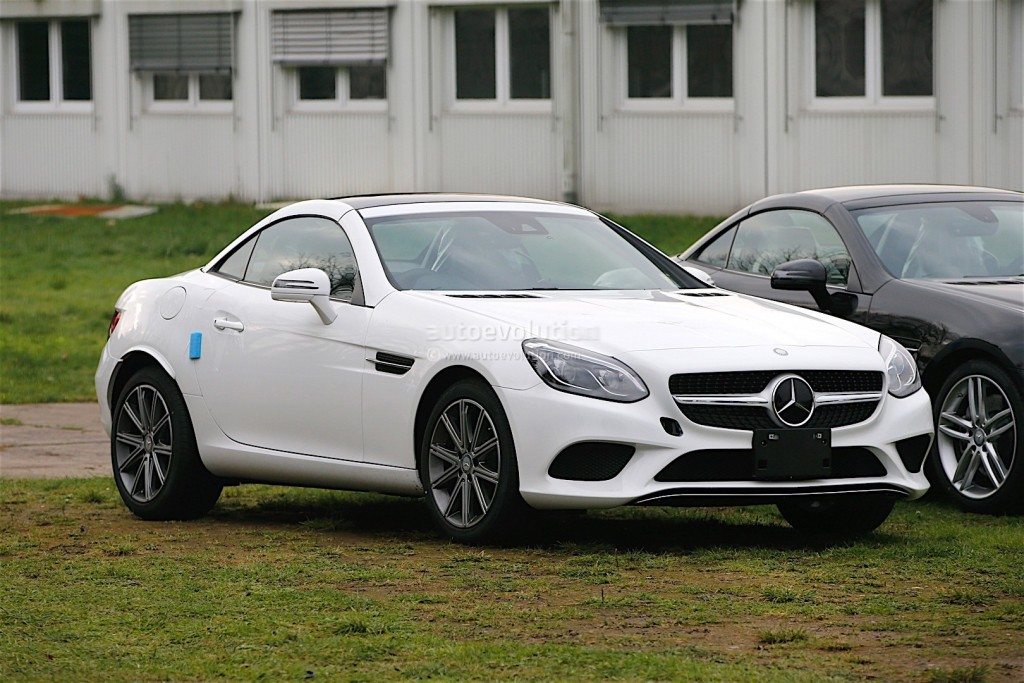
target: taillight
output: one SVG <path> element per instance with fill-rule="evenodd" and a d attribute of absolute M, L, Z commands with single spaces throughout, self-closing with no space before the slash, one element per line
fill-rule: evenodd
<path fill-rule="evenodd" d="M 108 333 L 108 338 L 112 335 L 116 328 L 120 320 L 121 316 L 121 311 L 115 309 L 109 324 Z"/>

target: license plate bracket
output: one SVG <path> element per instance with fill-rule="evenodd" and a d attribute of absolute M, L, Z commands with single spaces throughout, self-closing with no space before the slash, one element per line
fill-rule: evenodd
<path fill-rule="evenodd" d="M 800 429 L 760 429 L 754 431 L 753 440 L 754 464 L 754 478 L 764 480 L 794 480 L 828 478 L 832 473 L 831 430 L 827 429 L 799 428 Z"/>

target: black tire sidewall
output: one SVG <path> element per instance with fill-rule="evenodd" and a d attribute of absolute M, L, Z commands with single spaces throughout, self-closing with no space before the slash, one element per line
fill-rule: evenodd
<path fill-rule="evenodd" d="M 418 468 L 427 506 L 435 523 L 444 534 L 457 541 L 465 543 L 495 543 L 508 539 L 522 520 L 520 516 L 528 510 L 520 495 L 518 469 L 514 441 L 509 422 L 500 401 L 491 387 L 479 380 L 460 380 L 443 392 L 432 409 L 419 448 Z M 471 399 L 485 408 L 493 423 L 498 436 L 502 456 L 500 461 L 499 482 L 489 510 L 481 521 L 469 528 L 459 528 L 448 522 L 434 500 L 430 485 L 429 462 L 428 453 L 432 434 L 443 410 L 459 399 Z"/>
<path fill-rule="evenodd" d="M 138 517 L 150 520 L 183 519 L 196 517 L 206 512 L 219 495 L 222 486 L 205 468 L 200 460 L 193 427 L 184 399 L 174 380 L 162 370 L 154 367 L 146 367 L 139 370 L 129 378 L 116 401 L 112 413 L 111 444 L 111 461 L 115 484 L 126 506 Z M 171 414 L 172 442 L 171 456 L 166 480 L 163 486 L 152 500 L 145 502 L 136 501 L 123 485 L 118 469 L 115 438 L 117 426 L 124 403 L 133 390 L 140 385 L 152 385 L 160 394 Z"/>
<path fill-rule="evenodd" d="M 1017 512 L 1024 508 L 1024 466 L 1020 465 L 1024 452 L 1024 430 L 1020 424 L 1024 414 L 1024 404 L 1018 387 L 1004 370 L 991 362 L 983 360 L 971 360 L 958 367 L 945 381 L 933 402 L 933 423 L 936 427 L 936 441 L 928 457 L 925 470 L 928 478 L 933 486 L 966 511 L 985 514 L 993 514 Z M 1012 409 L 1017 431 L 1016 450 L 1008 477 L 998 491 L 983 499 L 977 499 L 966 497 L 953 486 L 940 463 L 938 445 L 938 417 L 949 394 L 959 381 L 970 375 L 982 375 L 997 383 L 1009 400 Z"/>

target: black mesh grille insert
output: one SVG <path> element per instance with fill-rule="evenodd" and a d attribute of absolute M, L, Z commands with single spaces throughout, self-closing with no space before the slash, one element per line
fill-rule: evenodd
<path fill-rule="evenodd" d="M 707 426 L 739 430 L 772 429 L 778 428 L 766 408 L 754 406 L 679 405 L 680 410 L 691 422 Z M 852 425 L 867 420 L 874 412 L 879 402 L 873 401 L 863 403 L 833 404 L 816 407 L 810 421 L 803 427 L 812 428 L 834 428 Z"/>
<path fill-rule="evenodd" d="M 548 473 L 551 477 L 568 480 L 587 481 L 602 481 L 611 479 L 619 474 L 634 454 L 635 448 L 629 445 L 601 442 L 580 442 L 563 449 L 550 465 Z"/>
<path fill-rule="evenodd" d="M 717 449 L 692 451 L 676 458 L 655 476 L 655 480 L 661 482 L 749 481 L 754 481 L 754 455 L 752 449 Z M 860 447 L 832 448 L 832 473 L 829 479 L 843 479 L 865 477 L 880 477 L 886 474 L 886 468 L 869 449 Z"/>
<path fill-rule="evenodd" d="M 862 392 L 881 391 L 883 387 L 883 373 L 875 371 L 822 370 L 807 370 L 781 371 L 769 370 L 767 371 L 750 371 L 678 374 L 670 376 L 669 385 L 670 393 L 682 395 L 705 394 L 755 394 L 764 390 L 772 379 L 782 374 L 796 374 L 806 379 L 815 392 Z"/>

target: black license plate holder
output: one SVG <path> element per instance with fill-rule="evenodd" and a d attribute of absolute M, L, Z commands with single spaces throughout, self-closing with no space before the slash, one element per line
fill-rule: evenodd
<path fill-rule="evenodd" d="M 797 429 L 760 429 L 754 431 L 753 440 L 754 464 L 754 478 L 762 480 L 794 480 L 828 478 L 832 473 L 831 431 L 827 429 L 801 428 Z"/>

